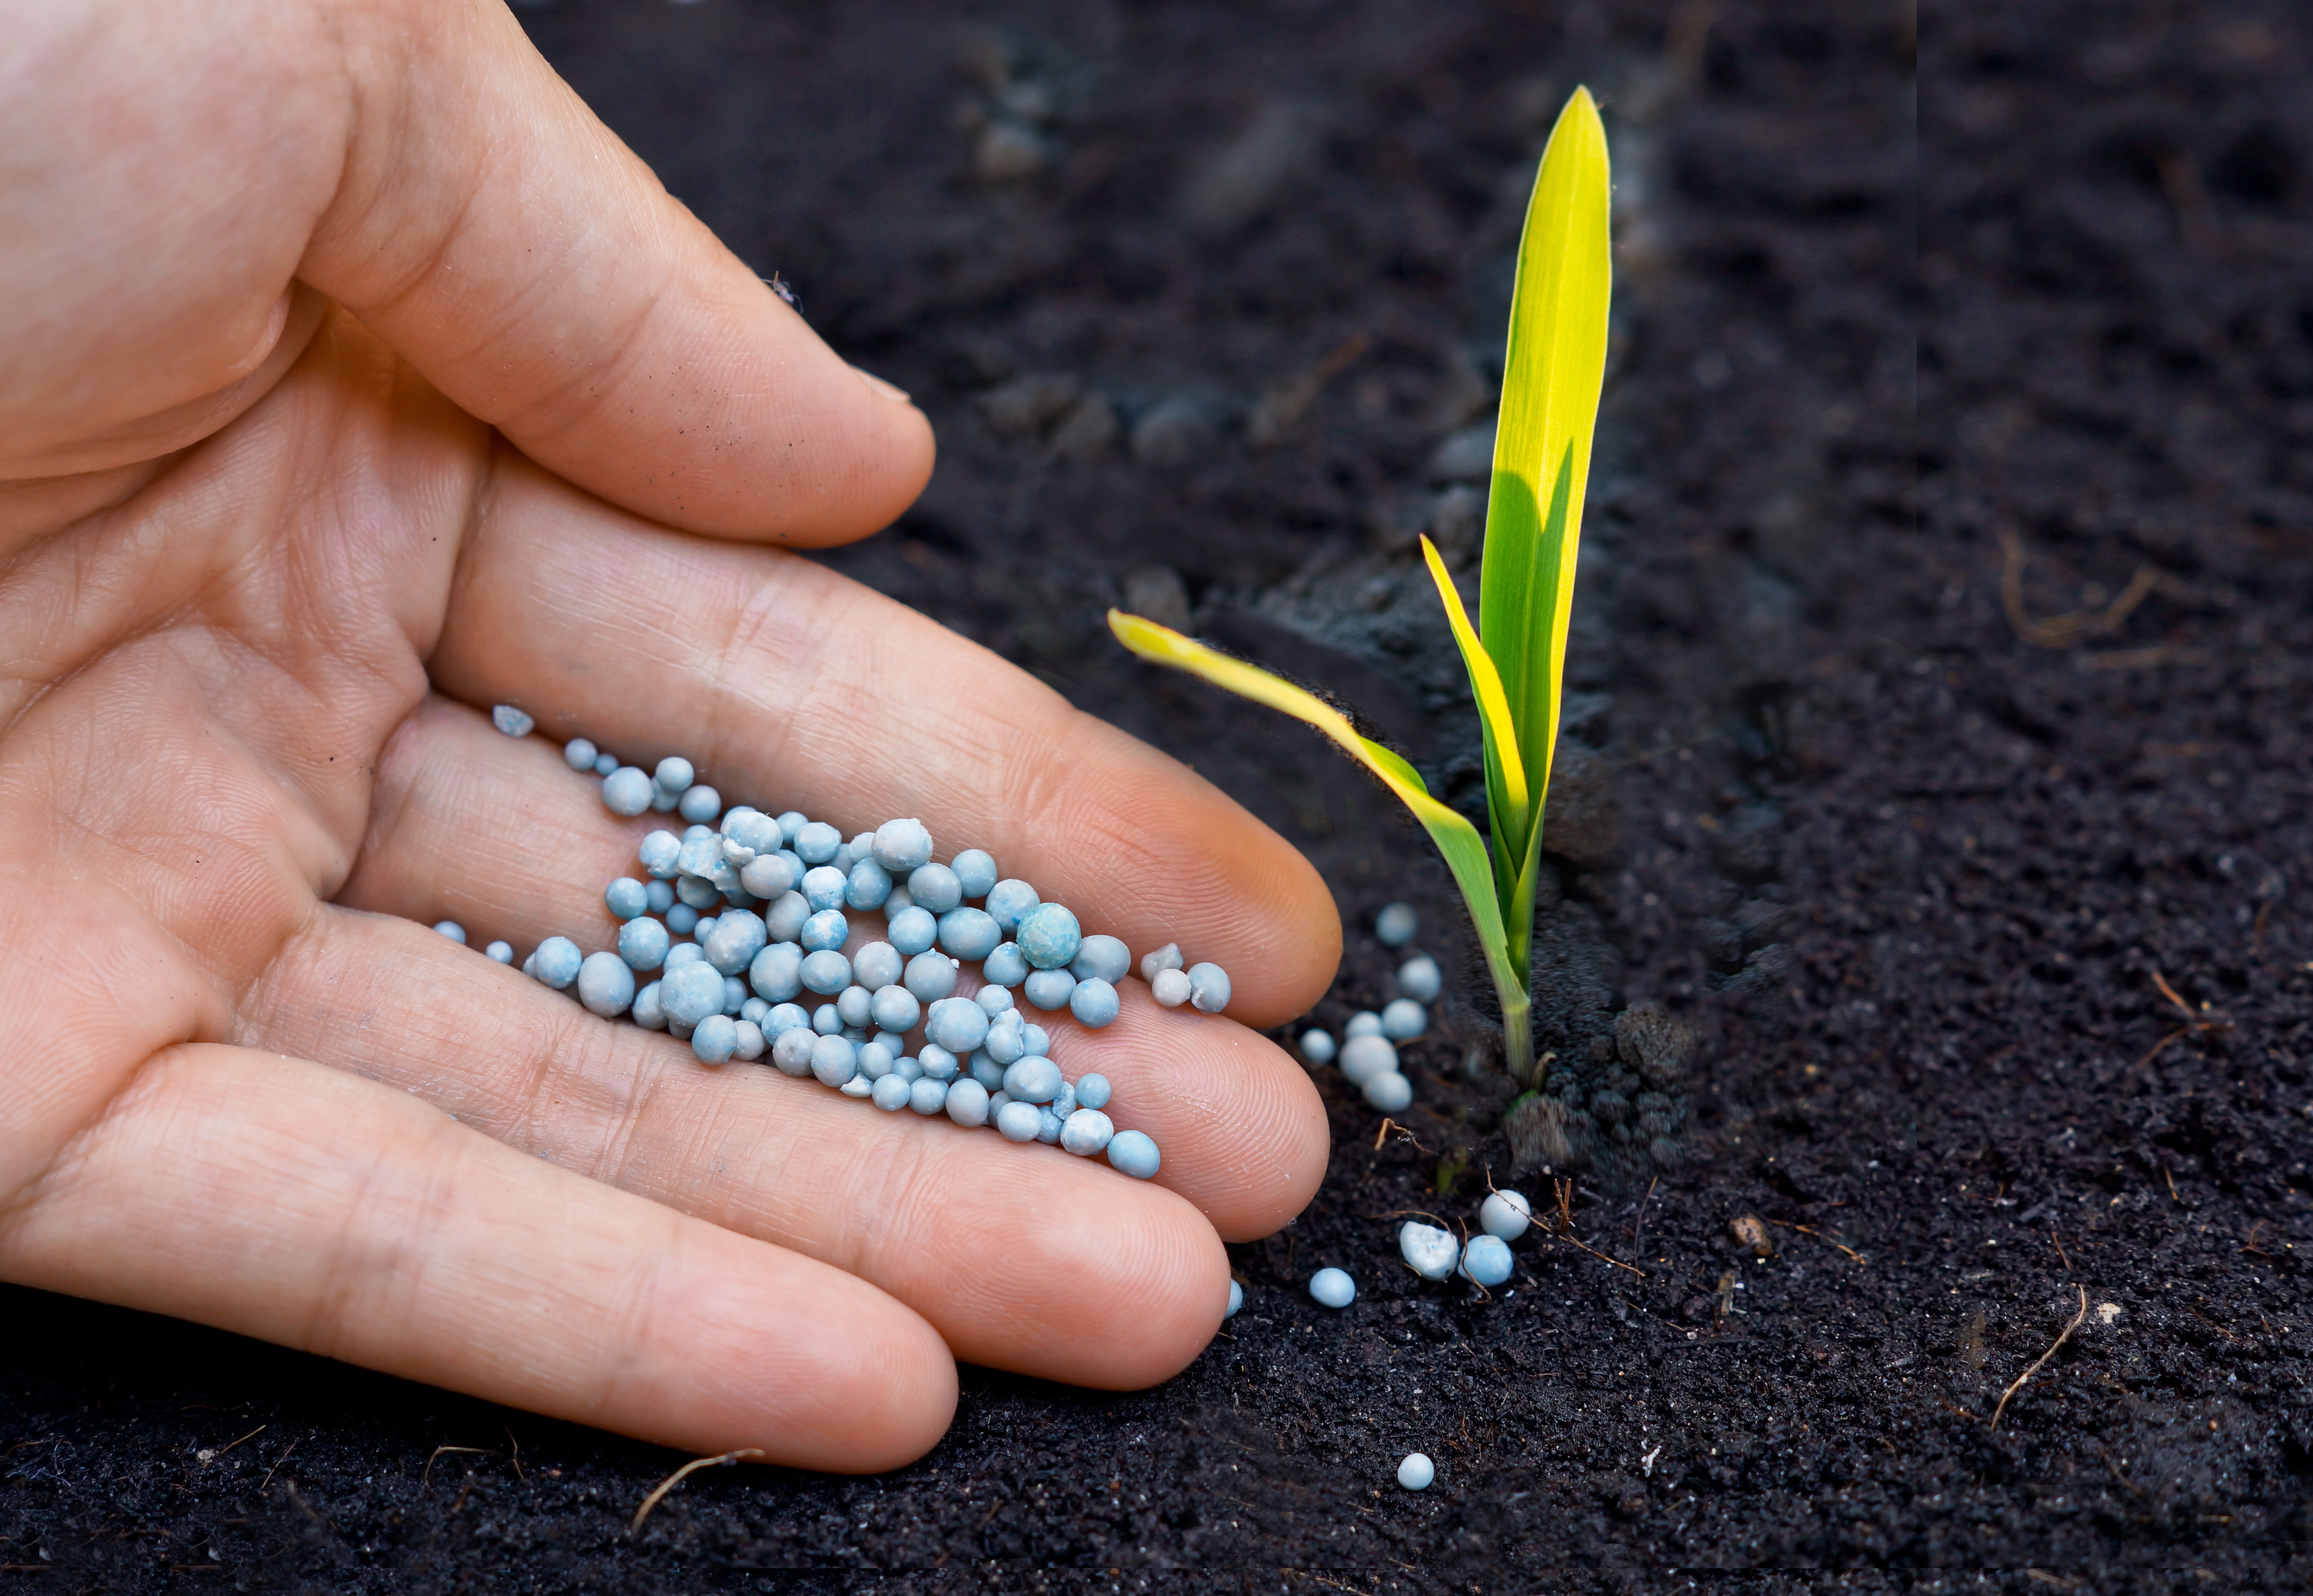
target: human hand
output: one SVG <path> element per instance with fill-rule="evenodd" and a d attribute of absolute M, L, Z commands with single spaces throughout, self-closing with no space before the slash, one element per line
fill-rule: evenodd
<path fill-rule="evenodd" d="M 1223 1239 L 1268 1234 L 1307 1201 L 1326 1160 L 1323 1109 L 1299 1067 L 1241 1025 L 1156 1008 L 1136 981 L 1107 1031 L 1060 1035 L 1069 1068 L 1110 1075 L 1121 1115 L 1165 1148 L 1158 1182 L 856 1102 L 757 1066 L 709 1071 L 666 1036 L 609 1023 L 422 924 L 449 913 L 482 939 L 609 941 L 599 895 L 647 826 L 614 818 L 544 739 L 506 740 L 473 707 L 512 700 L 640 763 L 682 751 L 731 797 L 862 826 L 918 814 L 946 851 L 976 844 L 1138 950 L 1171 939 L 1231 969 L 1238 1018 L 1274 1025 L 1322 993 L 1340 952 L 1331 899 L 1306 861 L 1206 783 L 932 622 L 778 548 L 859 537 L 902 509 L 930 471 L 929 429 L 902 397 L 849 368 L 651 178 L 486 0 L 80 7 L 8 5 L 0 23 L 0 1275 L 181 1317 L 675 1446 L 843 1470 L 895 1466 L 933 1444 L 954 1411 L 955 1357 L 1090 1386 L 1138 1387 L 1174 1373 L 1209 1339 L 1227 1296 Z"/>

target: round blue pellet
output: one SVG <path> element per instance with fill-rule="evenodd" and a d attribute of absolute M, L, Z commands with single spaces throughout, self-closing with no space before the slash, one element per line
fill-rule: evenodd
<path fill-rule="evenodd" d="M 982 965 L 983 978 L 990 983 L 1006 986 L 1017 986 L 1029 974 L 1029 966 L 1015 943 L 1007 941 L 999 945 L 988 955 Z"/>
<path fill-rule="evenodd" d="M 520 738 L 528 736 L 535 727 L 534 718 L 514 705 L 501 704 L 493 707 L 491 713 L 494 726 L 502 733 L 511 737 Z"/>
<path fill-rule="evenodd" d="M 1396 984 L 1401 996 L 1421 1003 L 1435 1001 L 1442 988 L 1442 973 L 1435 959 L 1425 954 L 1417 956 L 1402 965 L 1396 974 Z"/>
<path fill-rule="evenodd" d="M 857 1048 L 855 1044 L 840 1036 L 821 1036 L 814 1044 L 811 1057 L 811 1071 L 822 1083 L 831 1087 L 841 1087 L 857 1072 Z"/>
<path fill-rule="evenodd" d="M 939 946 L 964 962 L 978 962 L 997 950 L 997 945 L 1005 938 L 986 909 L 950 909 L 939 918 Z"/>
<path fill-rule="evenodd" d="M 433 930 L 457 944 L 465 945 L 469 939 L 467 934 L 461 923 L 449 920 L 444 920 L 435 923 Z"/>
<path fill-rule="evenodd" d="M 921 1017 L 922 1007 L 918 999 L 900 984 L 891 983 L 874 992 L 871 1005 L 871 1016 L 875 1024 L 884 1030 L 901 1033 L 912 1029 Z"/>
<path fill-rule="evenodd" d="M 797 810 L 790 810 L 782 813 L 776 818 L 786 845 L 791 848 L 803 827 L 809 824 L 808 816 Z"/>
<path fill-rule="evenodd" d="M 742 1019 L 760 1026 L 772 1006 L 760 996 L 751 996 L 742 1004 L 738 1017 Z"/>
<path fill-rule="evenodd" d="M 840 1034 L 843 1028 L 840 1015 L 834 1004 L 826 1003 L 818 1006 L 812 1014 L 812 1025 L 816 1034 L 823 1036 Z"/>
<path fill-rule="evenodd" d="M 842 954 L 831 948 L 820 948 L 806 954 L 802 960 L 799 972 L 802 984 L 812 992 L 825 996 L 833 996 L 853 983 L 849 963 Z"/>
<path fill-rule="evenodd" d="M 796 944 L 790 942 L 771 943 L 756 955 L 749 972 L 750 983 L 758 995 L 775 1004 L 789 1002 L 802 992 L 801 966 L 804 956 Z"/>
<path fill-rule="evenodd" d="M 1015 932 L 1022 918 L 1039 904 L 1040 899 L 1036 890 L 1027 882 L 1014 877 L 996 882 L 986 895 L 985 909 L 1007 933 Z"/>
<path fill-rule="evenodd" d="M 897 1063 L 911 1081 L 927 1076 L 938 1080 L 952 1080 L 959 1072 L 959 1062 L 954 1054 L 934 1044 L 926 1042 L 916 1057 L 900 1059 Z"/>
<path fill-rule="evenodd" d="M 736 1051 L 739 1036 L 737 1022 L 726 1015 L 717 1014 L 701 1020 L 692 1033 L 691 1045 L 695 1054 L 703 1063 L 719 1065 L 728 1062 Z"/>
<path fill-rule="evenodd" d="M 1077 916 L 1063 905 L 1054 903 L 1041 903 L 1021 918 L 1014 936 L 1025 959 L 1036 969 L 1065 969 L 1076 956 L 1082 939 Z"/>
<path fill-rule="evenodd" d="M 642 986 L 636 995 L 630 1010 L 630 1017 L 636 1025 L 646 1029 L 656 1030 L 666 1028 L 667 1021 L 660 999 L 661 983 L 655 980 Z"/>
<path fill-rule="evenodd" d="M 970 848 L 956 855 L 950 866 L 957 878 L 965 899 L 983 898 L 991 889 L 998 878 L 996 864 L 991 856 L 982 850 Z"/>
<path fill-rule="evenodd" d="M 750 806 L 735 804 L 724 816 L 718 827 L 726 838 L 756 854 L 776 851 L 785 844 L 776 819 Z"/>
<path fill-rule="evenodd" d="M 912 905 L 904 883 L 893 885 L 882 907 L 887 922 Z"/>
<path fill-rule="evenodd" d="M 1059 1010 L 1069 1003 L 1076 985 L 1076 979 L 1067 969 L 1035 969 L 1028 974 L 1021 988 L 1027 1001 L 1037 1009 L 1048 1011 Z"/>
<path fill-rule="evenodd" d="M 618 954 L 634 971 L 658 969 L 664 962 L 671 945 L 671 937 L 664 925 L 656 920 L 646 917 L 638 917 L 629 921 L 620 928 L 618 938 Z"/>
<path fill-rule="evenodd" d="M 1159 1171 L 1161 1158 L 1156 1143 L 1144 1133 L 1130 1130 L 1117 1133 L 1108 1143 L 1106 1153 L 1113 1167 L 1133 1178 L 1150 1179 Z"/>
<path fill-rule="evenodd" d="M 1102 1151 L 1110 1144 L 1114 1133 L 1112 1123 L 1106 1115 L 1096 1109 L 1080 1107 L 1067 1115 L 1062 1124 L 1058 1142 L 1065 1151 L 1079 1156 L 1092 1156 Z"/>
<path fill-rule="evenodd" d="M 734 976 L 726 976 L 724 982 L 725 993 L 722 1012 L 735 1017 L 749 995 L 745 983 Z"/>
<path fill-rule="evenodd" d="M 666 968 L 670 969 L 687 963 L 702 961 L 703 957 L 702 949 L 695 943 L 685 942 L 671 945 L 664 962 Z"/>
<path fill-rule="evenodd" d="M 871 1023 L 874 994 L 856 982 L 838 994 L 837 1004 L 838 1013 L 847 1027 L 855 1027 L 864 1028 Z"/>
<path fill-rule="evenodd" d="M 1013 995 L 1007 986 L 984 984 L 972 999 L 992 1018 L 1014 1008 Z"/>
<path fill-rule="evenodd" d="M 722 1012 L 725 994 L 723 976 L 702 960 L 693 959 L 670 967 L 660 982 L 661 1003 L 670 1021 L 695 1027 L 710 1016 Z"/>
<path fill-rule="evenodd" d="M 1228 1304 L 1225 1313 L 1225 1319 L 1234 1318 L 1243 1308 L 1244 1299 L 1242 1284 L 1233 1279 L 1230 1284 Z"/>
<path fill-rule="evenodd" d="M 898 1054 L 880 1039 L 861 1044 L 857 1055 L 860 1073 L 870 1080 L 879 1080 L 891 1072 Z"/>
<path fill-rule="evenodd" d="M 1403 1042 L 1420 1037 L 1427 1028 L 1428 1016 L 1422 1004 L 1410 998 L 1401 998 L 1389 1002 L 1382 1012 L 1382 1034 L 1394 1042 Z"/>
<path fill-rule="evenodd" d="M 992 1021 L 981 1050 L 1000 1068 L 1014 1063 L 1026 1053 L 1025 1026 L 1019 1020 L 1016 1010 L 1008 1010 Z"/>
<path fill-rule="evenodd" d="M 810 1029 L 810 1016 L 805 1009 L 795 1002 L 783 1001 L 771 1004 L 768 1011 L 758 1022 L 767 1036 L 774 1039 L 790 1029 Z"/>
<path fill-rule="evenodd" d="M 662 879 L 654 879 L 646 886 L 647 913 L 664 916 L 674 905 L 676 899 L 672 881 Z"/>
<path fill-rule="evenodd" d="M 577 947 L 567 938 L 554 937 L 541 943 L 532 957 L 532 971 L 538 980 L 558 991 L 568 987 L 576 978 L 583 958 Z"/>
<path fill-rule="evenodd" d="M 1462 1272 L 1478 1283 L 1490 1288 L 1500 1284 L 1509 1277 L 1514 1266 L 1514 1258 L 1507 1243 L 1491 1234 L 1482 1234 L 1471 1239 L 1464 1252 L 1460 1267 Z"/>
<path fill-rule="evenodd" d="M 857 911 L 879 910 L 887 900 L 893 888 L 892 877 L 884 869 L 873 859 L 861 859 L 853 863 L 847 877 L 844 896 L 844 905 Z"/>
<path fill-rule="evenodd" d="M 932 950 L 919 953 L 909 960 L 901 980 L 906 989 L 921 1001 L 928 1004 L 948 997 L 954 992 L 957 977 L 957 964 L 945 954 Z"/>
<path fill-rule="evenodd" d="M 893 1072 L 888 1072 L 875 1080 L 869 1096 L 875 1107 L 887 1112 L 896 1112 L 910 1104 L 912 1083 L 905 1076 Z"/>
<path fill-rule="evenodd" d="M 768 936 L 772 942 L 793 942 L 797 940 L 813 911 L 799 891 L 790 891 L 773 902 L 764 913 Z"/>
<path fill-rule="evenodd" d="M 800 1078 L 810 1074 L 813 1054 L 820 1037 L 807 1025 L 787 1029 L 774 1039 L 770 1054 L 773 1064 L 784 1073 Z"/>
<path fill-rule="evenodd" d="M 1055 1145 L 1059 1142 L 1063 1125 L 1063 1120 L 1051 1105 L 1040 1105 L 1040 1121 L 1037 1141 L 1047 1145 Z"/>
<path fill-rule="evenodd" d="M 612 813 L 626 816 L 639 816 L 651 807 L 654 794 L 650 777 L 636 766 L 620 767 L 602 780 L 602 801 Z"/>
<path fill-rule="evenodd" d="M 580 1001 L 591 1011 L 605 1018 L 614 1017 L 628 1010 L 637 992 L 634 969 L 618 954 L 601 950 L 587 957 L 582 963 L 576 983 Z"/>
<path fill-rule="evenodd" d="M 583 772 L 592 770 L 599 752 L 592 742 L 583 737 L 572 739 L 564 745 L 563 753 L 567 765 L 574 771 Z"/>
<path fill-rule="evenodd" d="M 809 869 L 802 878 L 801 890 L 812 911 L 820 912 L 842 909 L 845 901 L 846 879 L 842 872 L 829 865 L 821 865 Z"/>
<path fill-rule="evenodd" d="M 696 779 L 696 771 L 690 761 L 681 756 L 671 755 L 659 762 L 653 774 L 655 786 L 662 791 L 680 795 L 693 784 Z"/>
<path fill-rule="evenodd" d="M 1063 1080 L 1059 1066 L 1048 1059 L 1033 1055 L 1021 1058 L 1006 1070 L 1002 1089 L 1016 1100 L 1036 1104 L 1049 1103 L 1059 1091 Z"/>
<path fill-rule="evenodd" d="M 919 818 L 901 818 L 885 821 L 874 833 L 872 845 L 874 860 L 891 875 L 902 877 L 929 862 L 933 848 L 931 835 Z"/>
<path fill-rule="evenodd" d="M 620 762 L 614 755 L 607 752 L 598 751 L 592 771 L 597 777 L 608 777 L 620 768 Z"/>
<path fill-rule="evenodd" d="M 648 833 L 638 849 L 638 860 L 653 878 L 671 880 L 678 872 L 682 840 L 671 832 L 660 828 Z"/>
<path fill-rule="evenodd" d="M 736 1023 L 738 1039 L 734 1056 L 744 1062 L 752 1062 L 761 1057 L 767 1049 L 768 1041 L 757 1024 L 742 1018 Z"/>
<path fill-rule="evenodd" d="M 776 901 L 796 888 L 800 879 L 790 856 L 784 852 L 764 852 L 740 869 L 739 880 L 743 887 L 756 897 Z"/>
<path fill-rule="evenodd" d="M 933 1002 L 925 1014 L 925 1033 L 928 1040 L 954 1054 L 967 1054 L 980 1047 L 988 1034 L 989 1023 L 987 1015 L 973 1000 L 948 997 Z"/>
<path fill-rule="evenodd" d="M 1417 1492 L 1426 1489 L 1435 1479 L 1435 1465 L 1426 1454 L 1416 1452 L 1406 1455 L 1397 1469 L 1396 1477 L 1402 1487 Z"/>
<path fill-rule="evenodd" d="M 910 903 L 939 916 L 958 908 L 963 895 L 957 877 L 951 867 L 935 863 L 924 865 L 910 873 L 907 884 Z"/>
<path fill-rule="evenodd" d="M 927 1076 L 910 1085 L 910 1107 L 917 1114 L 928 1116 L 938 1114 L 943 1110 L 949 1088 L 947 1082 Z"/>
<path fill-rule="evenodd" d="M 1005 1065 L 993 1057 L 987 1048 L 971 1054 L 969 1062 L 970 1077 L 979 1082 L 984 1089 L 991 1093 L 1001 1090 Z"/>
<path fill-rule="evenodd" d="M 809 866 L 826 865 L 831 860 L 844 842 L 837 828 L 823 822 L 811 822 L 799 826 L 791 842 L 791 845 L 804 863 Z M 782 830 L 786 828 L 782 816 Z"/>
<path fill-rule="evenodd" d="M 855 979 L 874 992 L 901 981 L 905 964 L 896 949 L 889 942 L 877 941 L 866 944 L 853 956 Z"/>
<path fill-rule="evenodd" d="M 1376 938 L 1387 947 L 1400 947 L 1411 941 L 1418 930 L 1418 915 L 1410 904 L 1400 902 L 1385 905 L 1376 915 L 1375 929 Z"/>
<path fill-rule="evenodd" d="M 767 947 L 768 938 L 764 922 L 750 911 L 730 907 L 717 917 L 713 929 L 700 941 L 708 962 L 726 975 L 734 975 L 748 968 L 756 956 Z"/>
<path fill-rule="evenodd" d="M 485 948 L 486 957 L 501 964 L 511 964 L 513 959 L 513 949 L 510 944 L 503 940 L 493 940 Z"/>
<path fill-rule="evenodd" d="M 717 820 L 722 810 L 721 798 L 717 789 L 704 784 L 694 784 L 683 790 L 679 800 L 677 812 L 686 820 L 695 824 L 710 824 Z"/>
<path fill-rule="evenodd" d="M 892 946 L 901 953 L 910 957 L 921 954 L 932 948 L 937 939 L 938 927 L 937 919 L 922 907 L 911 905 L 889 915 L 887 937 Z"/>
<path fill-rule="evenodd" d="M 604 904 L 613 917 L 622 921 L 634 920 L 648 912 L 648 891 L 642 882 L 631 877 L 620 877 L 608 884 L 604 891 Z"/>
<path fill-rule="evenodd" d="M 1078 980 L 1097 979 L 1113 984 L 1124 978 L 1130 969 L 1131 962 L 1129 949 L 1121 939 L 1106 935 L 1093 935 L 1082 938 L 1076 956 L 1069 965 L 1070 971 Z"/>
<path fill-rule="evenodd" d="M 1216 964 L 1200 963 L 1189 967 L 1186 973 L 1190 983 L 1192 1006 L 1201 1012 L 1218 1014 L 1226 1009 L 1231 995 L 1231 984 L 1226 972 Z"/>
<path fill-rule="evenodd" d="M 1116 1019 L 1120 1010 L 1120 1000 L 1116 990 L 1107 980 L 1094 977 L 1077 982 L 1069 998 L 1069 1010 L 1078 1022 L 1090 1028 L 1103 1028 Z"/>
<path fill-rule="evenodd" d="M 1337 1309 L 1345 1308 L 1354 1300 L 1356 1293 L 1355 1283 L 1347 1273 L 1336 1267 L 1326 1267 L 1317 1271 L 1311 1278 L 1309 1287 L 1311 1296 L 1322 1305 Z"/>
<path fill-rule="evenodd" d="M 1094 1072 L 1081 1076 L 1074 1084 L 1077 1101 L 1081 1107 L 1104 1109 L 1110 1102 L 1113 1090 L 1112 1084 L 1104 1074 Z"/>
<path fill-rule="evenodd" d="M 1025 1053 L 1030 1055 L 1048 1056 L 1050 1049 L 1050 1036 L 1042 1027 L 1030 1022 L 1025 1030 Z"/>
<path fill-rule="evenodd" d="M 1007 1141 L 1022 1143 L 1036 1141 L 1043 1115 L 1036 1105 L 1014 1100 L 1004 1103 L 996 1112 L 996 1124 L 1000 1134 Z"/>
<path fill-rule="evenodd" d="M 1064 1079 L 1049 1105 L 1056 1114 L 1064 1119 L 1079 1107 L 1073 1085 Z"/>
<path fill-rule="evenodd" d="M 973 1077 L 954 1080 L 947 1086 L 944 1106 L 945 1111 L 954 1124 L 969 1128 L 985 1125 L 989 1115 L 989 1094 L 985 1086 Z"/>
<path fill-rule="evenodd" d="M 798 939 L 806 951 L 813 952 L 827 949 L 840 949 L 849 938 L 849 930 L 848 921 L 839 910 L 829 909 L 814 913 L 804 923 Z"/>
<path fill-rule="evenodd" d="M 682 904 L 702 913 L 715 910 L 722 902 L 720 891 L 709 878 L 686 874 L 677 877 L 674 883 L 676 896 Z"/>
<path fill-rule="evenodd" d="M 1313 1028 L 1303 1033 L 1298 1039 L 1298 1045 L 1305 1059 L 1314 1065 L 1322 1066 L 1333 1061 L 1338 1052 L 1334 1039 L 1329 1032 L 1320 1028 Z"/>

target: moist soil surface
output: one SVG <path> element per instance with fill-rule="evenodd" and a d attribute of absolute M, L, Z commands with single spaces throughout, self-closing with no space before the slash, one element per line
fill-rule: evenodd
<path fill-rule="evenodd" d="M 831 563 L 936 616 L 1200 769 L 1306 849 L 1333 886 L 1350 939 L 1325 1024 L 1392 995 L 1373 913 L 1409 900 L 1455 993 L 1407 1055 L 1418 1100 L 1392 1131 L 1329 1069 L 1332 1167 L 1312 1208 L 1276 1238 L 1232 1248 L 1246 1305 L 1191 1370 L 1152 1392 L 1091 1394 L 970 1368 L 953 1433 L 919 1464 L 876 1479 L 734 1468 L 694 1475 L 632 1535 L 627 1521 L 679 1456 L 177 1323 L 16 1290 L 5 1294 L 4 1582 L 23 1591 L 1394 1590 L 2302 1590 L 2311 1558 L 2313 1105 L 2313 27 L 2289 4 L 1950 4 L 1914 43 L 1911 6 L 1873 3 L 834 5 L 573 0 L 521 13 L 549 57 L 686 199 L 847 355 L 911 391 L 940 430 L 941 467 L 919 508 Z M 1408 1210 L 1461 1224 L 1517 1164 L 1468 939 L 1442 867 L 1393 804 L 1300 728 L 1124 658 L 1100 624 L 1113 602 L 1174 621 L 1340 692 L 1464 807 L 1480 803 L 1473 727 L 1412 540 L 1428 527 L 1467 580 L 1517 219 L 1548 120 L 1578 81 L 1604 100 L 1618 177 L 1616 324 L 1584 554 L 1535 993 L 1562 1140 L 1514 1176 L 1546 1215 L 1493 1295 L 1414 1278 L 1394 1245 Z M 1327 1263 L 1360 1284 L 1339 1314 L 1305 1292 Z M 1425 1494 L 1393 1483 L 1412 1450 L 1438 1460 Z"/>

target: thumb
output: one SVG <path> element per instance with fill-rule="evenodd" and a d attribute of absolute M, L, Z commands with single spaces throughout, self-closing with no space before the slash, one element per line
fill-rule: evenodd
<path fill-rule="evenodd" d="M 464 410 L 497 428 L 531 458 L 594 492 L 643 515 L 701 533 L 812 546 L 848 541 L 887 525 L 922 490 L 934 460 L 929 425 L 900 391 L 847 365 L 678 201 L 551 70 L 498 0 L 356 0 L 338 20 L 356 104 L 339 183 L 312 233 L 298 276 L 349 308 Z"/>

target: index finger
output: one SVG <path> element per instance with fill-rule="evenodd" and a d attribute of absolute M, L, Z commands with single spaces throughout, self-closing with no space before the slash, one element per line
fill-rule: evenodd
<path fill-rule="evenodd" d="M 554 738 L 586 736 L 636 764 L 682 753 L 732 803 L 803 810 L 852 834 L 899 816 L 922 818 L 943 860 L 971 846 L 1077 913 L 1086 930 L 1119 936 L 1136 955 L 1176 941 L 1186 961 L 1219 963 L 1232 977 L 1231 1017 L 1262 1028 L 1306 1012 L 1332 980 L 1341 936 L 1331 894 L 1309 861 L 1230 798 L 1179 763 L 1087 715 L 1000 657 L 871 590 L 791 554 L 712 543 L 667 532 L 580 495 L 523 462 L 508 459 L 495 478 L 468 543 L 429 670 L 436 684 L 472 703 L 520 702 Z"/>

